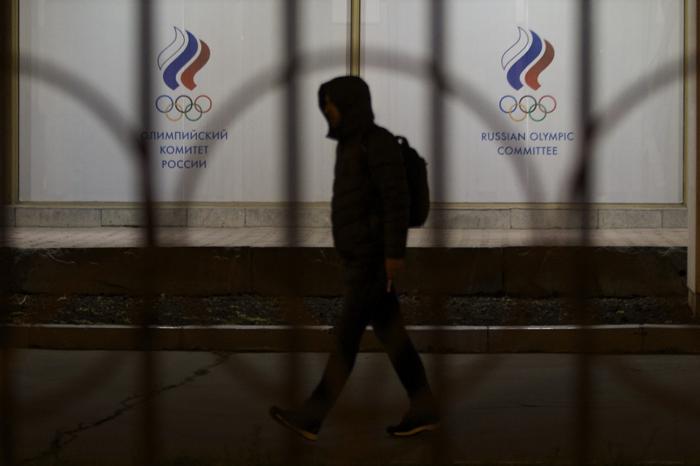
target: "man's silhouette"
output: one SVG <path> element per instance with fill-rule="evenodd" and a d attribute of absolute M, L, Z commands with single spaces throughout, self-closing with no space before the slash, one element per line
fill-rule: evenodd
<path fill-rule="evenodd" d="M 269 412 L 275 420 L 310 440 L 316 440 L 322 423 L 338 397 L 354 365 L 361 337 L 370 322 L 383 345 L 410 399 L 410 407 L 400 424 L 386 428 L 388 433 L 395 436 L 408 436 L 437 428 L 438 415 L 422 362 L 405 330 L 393 281 L 404 262 L 409 214 L 409 200 L 405 166 L 399 147 L 393 135 L 385 129 L 374 124 L 369 88 L 363 80 L 356 76 L 337 77 L 319 88 L 319 105 L 329 124 L 328 137 L 337 141 L 331 217 L 334 245 L 344 264 L 345 293 L 343 311 L 335 327 L 336 347 L 330 356 L 321 381 L 300 409 L 287 411 L 273 406 Z"/>

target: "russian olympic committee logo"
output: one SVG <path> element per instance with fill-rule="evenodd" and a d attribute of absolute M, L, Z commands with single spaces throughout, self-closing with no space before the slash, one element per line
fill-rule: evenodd
<path fill-rule="evenodd" d="M 519 91 L 526 86 L 536 92 L 541 86 L 539 79 L 541 73 L 551 65 L 555 55 L 554 48 L 549 41 L 542 39 L 536 32 L 518 27 L 519 36 L 517 41 L 502 55 L 501 64 L 510 85 L 515 91 Z M 529 118 L 531 121 L 538 122 L 544 121 L 546 117 L 557 109 L 557 100 L 553 95 L 536 96 L 527 94 L 519 97 L 515 95 L 504 95 L 499 102 L 499 108 L 501 112 L 507 114 L 514 122 L 522 122 Z"/>
<path fill-rule="evenodd" d="M 164 82 L 172 91 L 176 91 L 182 86 L 192 92 L 197 86 L 194 78 L 209 61 L 211 54 L 208 44 L 189 31 L 174 27 L 175 33 L 175 38 L 168 46 L 159 53 L 157 60 L 158 66 L 162 73 Z M 163 114 L 171 121 L 176 122 L 185 118 L 192 122 L 199 121 L 206 113 L 210 112 L 213 106 L 212 100 L 206 93 L 195 97 L 183 93 L 171 96 L 166 94 L 158 96 L 155 102 L 155 107 L 158 112 Z"/>

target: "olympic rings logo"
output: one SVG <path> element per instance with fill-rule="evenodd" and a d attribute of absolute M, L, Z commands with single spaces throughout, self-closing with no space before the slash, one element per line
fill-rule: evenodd
<path fill-rule="evenodd" d="M 155 107 L 158 112 L 163 114 L 171 121 L 175 122 L 180 121 L 183 117 L 192 122 L 195 122 L 201 119 L 203 115 L 211 111 L 213 104 L 212 99 L 206 95 L 201 95 L 193 99 L 186 95 L 180 95 L 174 99 L 167 95 L 160 95 L 155 102 Z"/>
<path fill-rule="evenodd" d="M 508 114 L 511 119 L 516 122 L 522 122 L 528 117 L 535 122 L 541 122 L 550 114 L 554 112 L 557 108 L 557 101 L 552 95 L 546 95 L 538 99 L 531 95 L 526 95 L 518 99 L 511 95 L 504 95 L 499 102 L 499 108 L 502 113 Z"/>

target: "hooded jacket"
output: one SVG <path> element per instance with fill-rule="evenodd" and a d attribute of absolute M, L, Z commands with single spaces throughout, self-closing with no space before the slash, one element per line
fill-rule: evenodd
<path fill-rule="evenodd" d="M 328 137 L 337 140 L 331 215 L 334 244 L 341 257 L 347 261 L 360 262 L 382 258 L 401 258 L 405 256 L 409 211 L 406 172 L 399 146 L 390 132 L 374 124 L 369 88 L 363 80 L 357 77 L 347 76 L 333 79 L 319 88 L 319 104 L 323 110 L 326 95 L 338 107 L 341 117 L 340 125 L 336 128 L 329 127 Z"/>

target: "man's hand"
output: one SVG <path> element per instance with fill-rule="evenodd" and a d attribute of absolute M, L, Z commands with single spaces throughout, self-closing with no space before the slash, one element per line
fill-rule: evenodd
<path fill-rule="evenodd" d="M 386 258 L 385 261 L 385 267 L 387 278 L 387 292 L 390 292 L 393 281 L 398 272 L 403 269 L 405 263 L 404 259 Z"/>

